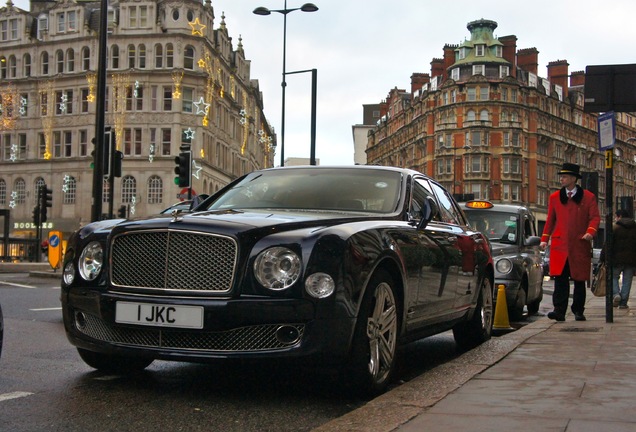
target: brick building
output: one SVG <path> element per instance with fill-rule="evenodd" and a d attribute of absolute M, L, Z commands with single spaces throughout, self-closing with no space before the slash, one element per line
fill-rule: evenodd
<path fill-rule="evenodd" d="M 393 88 L 381 105 L 383 112 L 379 124 L 369 132 L 367 146 L 367 163 L 410 167 L 432 176 L 456 194 L 468 194 L 502 203 L 524 203 L 536 212 L 541 228 L 547 215 L 547 199 L 549 194 L 560 187 L 557 172 L 565 161 L 580 164 L 584 173 L 584 183 L 598 194 L 601 212 L 605 215 L 605 155 L 598 148 L 597 115 L 583 112 L 585 75 L 583 71 L 570 72 L 566 59 L 548 63 L 546 79 L 538 75 L 538 52 L 537 48 L 517 49 L 517 38 L 513 36 L 494 37 L 496 22 L 482 19 L 468 23 L 470 37 L 461 44 L 443 46 L 443 57 L 432 59 L 430 73 L 412 73 L 410 90 Z M 614 194 L 618 197 L 634 197 L 636 165 L 636 119 L 632 113 L 617 113 L 614 177 Z"/>
<path fill-rule="evenodd" d="M 263 113 L 263 102 L 257 81 L 250 76 L 250 61 L 246 59 L 242 40 L 233 43 L 223 16 L 217 22 L 210 0 L 120 0 L 109 2 L 107 53 L 103 53 L 107 65 L 105 122 L 117 137 L 117 148 L 124 153 L 122 177 L 114 179 L 113 198 L 115 210 L 125 204 L 135 217 L 156 214 L 176 201 L 181 190 L 174 182 L 175 159 L 181 145 L 191 145 L 194 158 L 192 186 L 196 194 L 210 194 L 244 173 L 273 165 L 275 136 Z M 32 237 L 35 231 L 32 221 L 38 186 L 44 183 L 53 190 L 53 205 L 45 229 L 59 230 L 67 234 L 91 219 L 92 182 L 92 140 L 95 135 L 96 106 L 95 102 L 99 49 L 100 1 L 64 0 L 31 0 L 29 12 L 18 8 L 9 0 L 0 9 L 0 93 L 2 100 L 0 119 L 0 209 L 10 210 L 11 236 Z M 108 207 L 108 182 L 104 182 L 104 212 Z"/>

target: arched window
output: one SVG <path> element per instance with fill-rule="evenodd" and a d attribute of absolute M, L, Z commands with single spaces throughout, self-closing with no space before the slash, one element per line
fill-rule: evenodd
<path fill-rule="evenodd" d="M 476 116 L 474 111 L 473 110 L 469 110 L 466 114 L 466 121 L 475 121 Z"/>
<path fill-rule="evenodd" d="M 489 119 L 489 114 L 488 110 L 485 109 L 480 112 L 480 121 L 488 121 Z"/>
<path fill-rule="evenodd" d="M 122 191 L 121 202 L 125 204 L 132 203 L 133 199 L 136 195 L 136 179 L 132 176 L 128 175 L 128 176 L 123 177 L 121 184 L 122 184 Z"/>
<path fill-rule="evenodd" d="M 135 68 L 136 53 L 136 49 L 134 45 L 130 44 L 127 49 L 128 51 L 128 68 L 132 69 Z"/>
<path fill-rule="evenodd" d="M 194 68 L 194 62 L 195 52 L 194 47 L 190 46 L 192 45 L 188 45 L 185 47 L 184 54 L 184 68 L 189 70 L 193 70 Z"/>
<path fill-rule="evenodd" d="M 29 53 L 28 53 L 23 56 L 23 76 L 26 77 L 30 77 L 31 75 L 31 57 Z"/>
<path fill-rule="evenodd" d="M 57 50 L 55 55 L 56 57 L 56 73 L 61 75 L 64 71 L 64 54 L 62 50 Z"/>
<path fill-rule="evenodd" d="M 16 58 L 14 55 L 10 55 L 9 58 L 9 77 L 12 78 L 16 78 L 17 76 L 17 65 Z"/>
<path fill-rule="evenodd" d="M 82 58 L 82 70 L 85 71 L 89 71 L 90 69 L 90 49 L 88 46 L 84 46 L 86 47 L 83 47 L 81 52 Z"/>
<path fill-rule="evenodd" d="M 173 45 L 172 43 L 168 43 L 167 45 L 166 43 L 166 67 L 169 68 L 173 68 L 173 62 L 174 52 Z"/>
<path fill-rule="evenodd" d="M 159 69 L 164 67 L 163 66 L 163 46 L 160 44 L 156 44 L 154 48 L 155 60 L 155 68 Z"/>
<path fill-rule="evenodd" d="M 66 180 L 64 185 L 63 200 L 63 204 L 75 204 L 76 200 L 76 179 L 70 175 Z"/>
<path fill-rule="evenodd" d="M 102 202 L 105 203 L 109 203 L 110 201 L 110 184 L 108 179 L 104 179 L 103 183 L 102 198 Z"/>
<path fill-rule="evenodd" d="M 156 175 L 152 175 L 148 180 L 147 191 L 148 189 L 148 195 L 147 200 L 148 204 L 159 204 L 163 202 L 163 188 L 162 179 Z"/>
<path fill-rule="evenodd" d="M 67 50 L 66 57 L 66 65 L 67 63 L 66 71 L 69 72 L 74 72 L 75 60 L 74 50 L 71 48 Z"/>
<path fill-rule="evenodd" d="M 7 192 L 6 183 L 4 179 L 0 179 L 0 205 L 6 205 Z"/>
<path fill-rule="evenodd" d="M 112 69 L 119 69 L 119 49 L 118 45 L 113 45 L 111 49 L 111 65 Z"/>
<path fill-rule="evenodd" d="M 15 192 L 15 203 L 18 204 L 23 204 L 25 203 L 26 191 L 26 184 L 24 180 L 25 179 L 19 178 L 15 181 L 14 186 L 14 188 L 13 192 Z"/>
<path fill-rule="evenodd" d="M 41 74 L 44 75 L 48 75 L 49 73 L 49 57 L 48 52 L 43 52 L 41 56 Z"/>
<path fill-rule="evenodd" d="M 146 49 L 145 44 L 140 44 L 138 48 L 138 66 L 141 70 L 146 68 Z"/>

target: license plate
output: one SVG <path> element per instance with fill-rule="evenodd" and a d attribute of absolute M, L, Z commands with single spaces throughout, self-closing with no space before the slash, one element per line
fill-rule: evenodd
<path fill-rule="evenodd" d="M 140 303 L 132 302 L 120 302 L 116 302 L 116 312 L 115 321 L 119 323 L 155 326 L 199 329 L 203 328 L 203 307 L 196 306 L 173 305 Z"/>

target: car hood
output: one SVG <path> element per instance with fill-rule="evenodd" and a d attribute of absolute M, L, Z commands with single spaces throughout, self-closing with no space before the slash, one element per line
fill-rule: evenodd
<path fill-rule="evenodd" d="M 160 215 L 147 219 L 130 220 L 126 221 L 119 220 L 109 226 L 99 222 L 88 225 L 82 229 L 85 235 L 89 231 L 98 232 L 110 227 L 116 232 L 131 230 L 180 229 L 208 232 L 224 233 L 229 235 L 253 230 L 266 229 L 269 234 L 297 229 L 314 227 L 319 228 L 367 220 L 388 219 L 394 218 L 386 215 L 380 219 L 377 214 L 359 213 L 350 213 L 334 211 L 273 210 L 251 210 L 235 210 L 207 211 L 192 213 L 180 213 L 175 217 L 171 215 Z"/>
<path fill-rule="evenodd" d="M 500 256 L 506 255 L 515 254 L 518 249 L 518 245 L 504 244 L 491 241 L 492 253 L 493 259 Z"/>

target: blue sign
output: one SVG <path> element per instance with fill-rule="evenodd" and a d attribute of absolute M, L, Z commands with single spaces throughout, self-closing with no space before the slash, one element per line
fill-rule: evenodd
<path fill-rule="evenodd" d="M 59 236 L 55 235 L 52 235 L 49 240 L 49 242 L 50 246 L 55 247 L 59 246 L 60 240 Z"/>
<path fill-rule="evenodd" d="M 599 149 L 603 151 L 614 148 L 615 142 L 615 117 L 613 111 L 609 111 L 598 116 Z"/>

